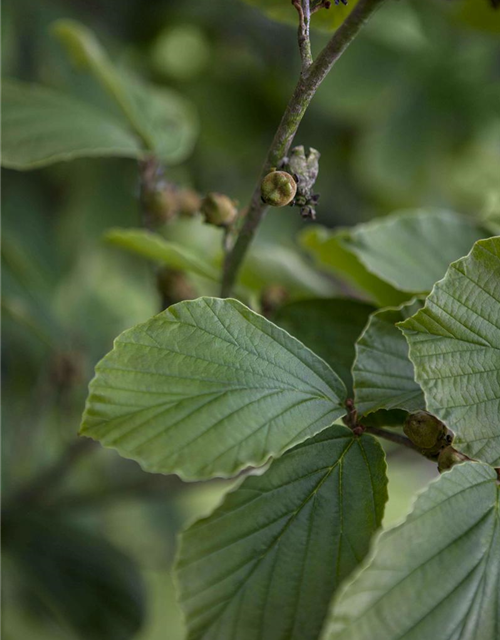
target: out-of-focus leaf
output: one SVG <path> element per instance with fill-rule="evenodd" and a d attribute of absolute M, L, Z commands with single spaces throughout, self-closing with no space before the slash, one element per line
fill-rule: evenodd
<path fill-rule="evenodd" d="M 209 279 L 217 281 L 221 276 L 216 269 L 185 247 L 179 244 L 168 241 L 158 234 L 138 229 L 125 229 L 116 228 L 109 230 L 103 238 L 110 243 L 131 252 L 153 261 L 179 270 L 195 273 Z"/>
<path fill-rule="evenodd" d="M 495 640 L 500 624 L 499 584 L 500 576 L 500 538 L 499 487 L 495 470 L 485 464 L 466 462 L 444 474 L 419 496 L 412 512 L 402 524 L 382 534 L 375 545 L 371 561 L 334 599 L 330 616 L 322 636 L 322 640 L 410 640 L 423 638 L 465 640 Z"/>
<path fill-rule="evenodd" d="M 493 7 L 493 0 L 461 0 L 449 7 L 460 21 L 476 29 L 493 33 L 500 34 L 500 6 Z"/>
<path fill-rule="evenodd" d="M 54 348 L 56 344 L 55 336 L 52 333 L 44 324 L 36 314 L 34 309 L 30 307 L 26 300 L 12 296 L 8 296 L 2 295 L 1 304 L 2 313 L 11 318 L 15 322 L 17 326 L 22 326 L 35 336 L 47 346 Z"/>
<path fill-rule="evenodd" d="M 428 409 L 457 434 L 455 440 L 459 449 L 472 457 L 481 459 L 492 464 L 500 464 L 500 236 L 477 242 L 469 255 L 450 265 L 445 278 L 436 284 L 424 307 L 400 325 L 408 341 L 410 358 L 414 364 L 416 379 L 423 389 Z"/>
<path fill-rule="evenodd" d="M 325 30 L 333 30 L 337 29 L 351 12 L 357 4 L 358 0 L 350 0 L 346 6 L 342 3 L 337 4 L 333 3 L 329 10 L 323 9 L 320 10 L 312 16 L 311 26 Z M 296 9 L 289 3 L 285 0 L 244 0 L 248 3 L 259 8 L 270 18 L 274 20 L 291 24 L 298 24 L 298 15 Z"/>
<path fill-rule="evenodd" d="M 223 503 L 208 517 L 198 521 L 184 532 L 177 568 L 181 603 L 187 613 L 188 640 L 215 640 L 234 638 L 241 640 L 299 640 L 317 638 L 332 594 L 340 583 L 356 567 L 367 552 L 372 534 L 380 525 L 387 496 L 384 454 L 379 444 L 370 436 L 355 437 L 345 426 L 335 425 L 276 460 L 263 475 L 248 478 L 235 490 L 227 494 Z"/>
<path fill-rule="evenodd" d="M 199 132 L 199 125 L 197 113 L 192 103 L 171 89 L 152 85 L 131 77 L 126 77 L 123 81 L 127 86 L 133 105 L 134 110 L 141 119 L 142 128 L 152 143 L 152 150 L 162 161 L 171 165 L 184 161 L 192 151 Z"/>
<path fill-rule="evenodd" d="M 265 244 L 252 248 L 241 271 L 240 281 L 243 286 L 253 290 L 261 290 L 269 285 L 278 284 L 284 287 L 291 295 L 302 296 L 307 295 L 330 296 L 337 292 L 337 287 L 322 274 L 312 267 L 297 251 L 277 244 Z"/>
<path fill-rule="evenodd" d="M 398 213 L 352 228 L 344 241 L 348 249 L 353 252 L 368 271 L 402 292 L 421 293 L 429 292 L 435 283 L 444 277 L 449 264 L 469 252 L 475 241 L 485 236 L 485 232 L 477 227 L 473 222 L 457 214 L 448 211 L 432 212 L 419 210 Z"/>
<path fill-rule="evenodd" d="M 339 375 L 346 386 L 349 397 L 352 397 L 352 387 L 353 383 L 351 369 L 355 354 L 355 343 L 361 334 L 368 320 L 369 315 L 375 310 L 371 305 L 353 300 L 339 298 L 335 299 L 312 299 L 293 302 L 280 308 L 273 321 L 288 331 L 318 355 L 322 357 Z"/>
<path fill-rule="evenodd" d="M 380 310 L 372 315 L 368 325 L 356 344 L 356 357 L 352 369 L 354 381 L 356 408 L 361 415 L 382 409 L 388 410 L 397 408 L 412 412 L 426 407 L 422 391 L 414 379 L 414 367 L 408 356 L 408 345 L 400 330 L 396 327 L 396 323 L 404 320 L 415 313 L 423 305 L 418 300 L 398 308 Z"/>
<path fill-rule="evenodd" d="M 121 123 L 106 113 L 58 92 L 40 86 L 27 84 L 11 79 L 2 81 L 2 165 L 9 168 L 20 169 L 30 169 L 80 157 L 112 156 L 137 157 L 142 155 L 140 140 Z"/>
<path fill-rule="evenodd" d="M 141 575 L 130 559 L 105 541 L 56 518 L 32 512 L 20 514 L 14 513 L 4 519 L 2 543 L 6 553 L 14 559 L 16 568 L 23 577 L 22 586 L 45 607 L 50 614 L 65 621 L 82 640 L 93 638 L 100 640 L 118 639 L 123 640 L 133 637 L 141 625 L 144 614 L 144 593 Z"/>
<path fill-rule="evenodd" d="M 318 267 L 331 271 L 339 278 L 346 281 L 358 291 L 363 293 L 380 306 L 386 306 L 397 305 L 408 299 L 410 296 L 397 290 L 366 269 L 355 254 L 343 243 L 349 238 L 349 229 L 344 229 L 332 231 L 320 226 L 314 226 L 301 233 L 299 239 L 301 244 L 311 255 Z"/>
<path fill-rule="evenodd" d="M 187 480 L 236 475 L 245 466 L 258 466 L 325 428 L 344 414 L 345 386 L 325 362 L 284 331 L 235 300 L 201 298 L 176 304 L 148 321 L 125 332 L 115 340 L 114 349 L 97 365 L 80 432 L 118 450 L 122 456 L 137 460 L 145 469 L 154 472 L 177 473 Z"/>
<path fill-rule="evenodd" d="M 129 124 L 142 141 L 143 149 L 154 152 L 162 161 L 171 163 L 180 162 L 190 153 L 198 132 L 197 118 L 193 105 L 173 91 L 143 83 L 117 70 L 91 30 L 72 20 L 58 20 L 53 27 L 53 32 L 62 43 L 77 66 L 88 69 L 117 103 Z"/>

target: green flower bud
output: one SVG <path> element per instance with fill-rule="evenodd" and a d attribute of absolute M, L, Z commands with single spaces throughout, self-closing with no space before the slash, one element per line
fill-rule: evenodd
<path fill-rule="evenodd" d="M 274 207 L 282 207 L 291 203 L 296 195 L 297 189 L 297 185 L 295 180 L 292 175 L 284 171 L 272 171 L 264 178 L 261 184 L 261 190 L 262 200 L 267 204 Z"/>
<path fill-rule="evenodd" d="M 200 211 L 205 217 L 207 223 L 217 226 L 229 226 L 236 219 L 237 211 L 234 201 L 224 194 L 214 193 L 209 193 L 202 201 Z"/>
<path fill-rule="evenodd" d="M 438 461 L 438 469 L 440 473 L 447 470 L 452 468 L 456 464 L 469 460 L 467 456 L 458 451 L 451 446 L 447 446 L 439 452 Z"/>
<path fill-rule="evenodd" d="M 431 414 L 425 411 L 419 411 L 407 416 L 403 429 L 408 438 L 426 455 L 431 457 L 437 455 L 442 448 L 451 441 L 448 430 L 441 421 Z"/>

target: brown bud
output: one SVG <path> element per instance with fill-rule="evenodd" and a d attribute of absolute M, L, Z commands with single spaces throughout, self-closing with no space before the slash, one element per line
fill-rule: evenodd
<path fill-rule="evenodd" d="M 264 288 L 261 294 L 261 304 L 262 314 L 267 317 L 272 316 L 277 309 L 285 303 L 286 303 L 289 297 L 289 294 L 286 288 L 281 285 L 275 284 L 271 284 Z"/>
<path fill-rule="evenodd" d="M 447 470 L 452 468 L 456 464 L 469 460 L 471 459 L 465 455 L 458 451 L 451 446 L 447 446 L 439 452 L 438 461 L 438 469 L 440 473 Z"/>
<path fill-rule="evenodd" d="M 201 213 L 205 216 L 206 222 L 218 226 L 229 226 L 236 219 L 237 211 L 234 201 L 224 194 L 216 193 L 209 193 L 203 200 L 201 204 Z"/>
<path fill-rule="evenodd" d="M 284 171 L 272 171 L 262 179 L 261 188 L 261 192 L 262 200 L 267 204 L 274 207 L 282 207 L 291 203 L 296 195 L 297 189 L 297 184 L 292 175 Z"/>
<path fill-rule="evenodd" d="M 175 303 L 185 300 L 194 299 L 196 296 L 196 292 L 185 273 L 178 270 L 166 267 L 159 270 L 157 277 L 157 285 L 158 289 L 161 294 L 163 307 L 165 308 Z"/>
<path fill-rule="evenodd" d="M 148 192 L 145 196 L 145 203 L 149 213 L 156 223 L 159 224 L 165 223 L 171 220 L 176 215 L 178 211 L 177 194 L 175 188 L 171 185 L 165 185 Z"/>
<path fill-rule="evenodd" d="M 200 211 L 202 202 L 201 198 L 196 191 L 188 188 L 180 188 L 177 193 L 177 206 L 180 215 L 190 217 L 194 215 Z"/>
<path fill-rule="evenodd" d="M 445 425 L 437 418 L 426 411 L 419 411 L 407 416 L 403 429 L 408 438 L 426 455 L 431 457 L 437 455 L 442 448 L 451 442 L 451 437 Z"/>

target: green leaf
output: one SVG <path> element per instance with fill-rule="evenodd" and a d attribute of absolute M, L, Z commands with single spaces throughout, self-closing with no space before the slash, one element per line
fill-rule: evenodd
<path fill-rule="evenodd" d="M 351 370 L 355 354 L 354 345 L 366 325 L 369 315 L 375 310 L 372 306 L 365 303 L 347 299 L 315 299 L 299 301 L 281 307 L 274 319 L 277 324 L 287 330 L 328 363 L 338 374 L 346 386 L 349 397 L 352 397 L 352 389 L 353 383 Z"/>
<path fill-rule="evenodd" d="M 127 122 L 142 141 L 144 150 L 153 151 L 162 161 L 172 163 L 182 161 L 191 151 L 198 132 L 198 123 L 194 109 L 190 103 L 173 91 L 142 83 L 118 70 L 114 65 L 91 30 L 74 20 L 60 20 L 53 24 L 53 31 L 55 35 L 65 47 L 69 55 L 77 66 L 89 70 L 120 108 Z"/>
<path fill-rule="evenodd" d="M 355 254 L 368 271 L 402 292 L 421 293 L 429 292 L 436 281 L 443 277 L 449 264 L 467 253 L 478 239 L 484 237 L 485 233 L 464 217 L 448 211 L 432 212 L 417 210 L 398 213 L 353 228 L 345 240 L 346 247 Z"/>
<path fill-rule="evenodd" d="M 79 529 L 60 519 L 34 512 L 28 509 L 21 513 L 8 513 L 4 519 L 2 544 L 8 556 L 15 560 L 16 575 L 21 578 L 21 585 L 41 608 L 42 613 L 48 613 L 59 621 L 63 621 L 74 630 L 79 638 L 101 640 L 134 638 L 142 624 L 145 613 L 145 594 L 141 576 L 135 564 L 127 557 L 103 539 Z"/>
<path fill-rule="evenodd" d="M 333 3 L 329 10 L 324 9 L 320 10 L 312 16 L 311 25 L 316 28 L 324 30 L 333 30 L 337 29 L 351 12 L 357 4 L 358 0 L 349 0 L 347 5 L 342 4 L 334 5 Z M 271 19 L 281 22 L 298 25 L 298 15 L 296 9 L 288 2 L 281 0 L 245 0 L 248 4 L 258 7 Z"/>
<path fill-rule="evenodd" d="M 285 454 L 261 476 L 249 477 L 235 490 L 227 494 L 223 503 L 212 515 L 197 522 L 183 533 L 177 569 L 181 603 L 187 615 L 188 639 L 263 640 L 317 638 L 332 594 L 339 584 L 358 564 L 367 552 L 371 536 L 380 525 L 387 496 L 384 454 L 377 442 L 370 435 L 357 438 L 344 426 L 335 425 Z"/>
<path fill-rule="evenodd" d="M 119 156 L 135 158 L 143 155 L 139 140 L 118 121 L 108 114 L 58 92 L 40 86 L 27 84 L 10 79 L 2 81 L 2 166 L 15 169 L 30 169 L 80 157 Z"/>
<path fill-rule="evenodd" d="M 396 323 L 405 320 L 423 306 L 419 301 L 414 301 L 396 308 L 380 310 L 372 315 L 368 325 L 356 344 L 356 357 L 353 368 L 356 408 L 361 415 L 382 409 L 388 410 L 397 408 L 412 412 L 426 407 L 421 388 L 415 381 L 413 365 L 408 356 L 408 346 Z"/>
<path fill-rule="evenodd" d="M 240 274 L 240 281 L 243 286 L 255 290 L 261 290 L 273 284 L 284 286 L 291 295 L 300 296 L 308 295 L 325 296 L 333 295 L 336 291 L 335 285 L 315 269 L 296 251 L 287 247 L 269 243 L 264 243 L 259 246 L 252 247 L 245 261 Z"/>
<path fill-rule="evenodd" d="M 331 271 L 338 277 L 345 280 L 359 292 L 363 293 L 380 306 L 386 306 L 397 305 L 406 300 L 409 296 L 398 291 L 393 287 L 368 271 L 351 250 L 344 243 L 349 237 L 349 230 L 343 229 L 332 231 L 318 225 L 314 225 L 300 234 L 299 240 L 304 249 L 309 252 L 318 267 Z"/>
<path fill-rule="evenodd" d="M 334 600 L 331 614 L 322 640 L 415 640 L 423 638 L 446 640 L 496 640 L 500 626 L 499 584 L 500 576 L 500 536 L 499 489 L 496 472 L 486 465 L 468 462 L 457 466 L 444 474 L 419 496 L 412 512 L 402 524 L 382 534 L 375 546 L 372 560 Z"/>
<path fill-rule="evenodd" d="M 235 300 L 201 298 L 175 305 L 152 319 L 125 332 L 116 339 L 114 348 L 97 366 L 82 424 L 81 432 L 115 449 L 125 457 L 135 459 L 148 471 L 179 474 L 182 478 L 193 479 L 235 475 L 246 466 L 258 466 L 330 425 L 344 413 L 345 386 L 326 363 L 288 334 Z"/>
<path fill-rule="evenodd" d="M 151 144 L 149 147 L 161 161 L 170 165 L 183 162 L 191 153 L 199 133 L 199 123 L 197 113 L 192 103 L 174 91 L 164 87 L 157 87 L 134 78 L 127 77 L 122 80 L 127 87 L 131 100 L 132 107 L 137 118 L 141 118 L 141 126 Z"/>
<path fill-rule="evenodd" d="M 160 264 L 180 270 L 197 274 L 218 282 L 219 274 L 216 269 L 195 254 L 189 249 L 179 244 L 167 241 L 160 234 L 138 229 L 125 229 L 115 228 L 108 231 L 104 237 L 107 242 Z"/>
<path fill-rule="evenodd" d="M 476 457 L 493 464 L 500 464 L 500 236 L 477 242 L 469 255 L 451 265 L 444 279 L 436 284 L 423 309 L 400 325 L 410 345 L 410 358 L 415 366 L 416 379 L 424 391 L 428 410 L 445 422 L 457 435 L 455 441 L 459 449 L 471 457 Z"/>

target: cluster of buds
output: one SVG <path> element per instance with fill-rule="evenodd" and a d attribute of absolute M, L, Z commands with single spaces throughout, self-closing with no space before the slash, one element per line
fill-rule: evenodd
<path fill-rule="evenodd" d="M 312 191 L 318 175 L 320 153 L 312 147 L 306 155 L 303 145 L 293 148 L 289 157 L 283 159 L 278 170 L 274 170 L 265 176 L 261 184 L 261 195 L 263 202 L 274 207 L 290 206 L 299 207 L 303 218 L 316 219 L 316 206 L 320 196 Z"/>
<path fill-rule="evenodd" d="M 198 213 L 201 207 L 201 198 L 195 191 L 189 188 L 179 187 L 171 183 L 164 181 L 160 181 L 154 188 L 144 191 L 143 198 L 146 209 L 156 225 L 166 224 L 178 216 L 190 217 Z"/>

